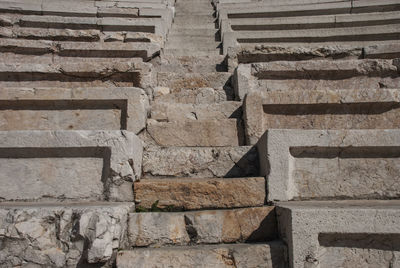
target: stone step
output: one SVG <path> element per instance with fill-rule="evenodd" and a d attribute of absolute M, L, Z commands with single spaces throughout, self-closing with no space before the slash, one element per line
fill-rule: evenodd
<path fill-rule="evenodd" d="M 32 28 L 14 27 L 10 28 L 2 27 L 0 30 L 0 38 L 16 38 L 27 39 L 42 40 L 65 41 L 81 41 L 90 42 L 99 41 L 101 37 L 101 31 L 92 29 L 88 30 L 75 30 L 43 28 Z"/>
<path fill-rule="evenodd" d="M 210 104 L 223 102 L 229 100 L 234 100 L 235 98 L 233 89 L 229 87 L 221 88 L 213 89 L 215 88 L 199 88 L 187 90 L 188 89 L 174 90 L 172 93 L 169 88 L 163 87 L 156 87 L 154 94 L 154 100 L 158 102 L 178 103 L 187 104 Z"/>
<path fill-rule="evenodd" d="M 129 214 L 128 237 L 129 245 L 133 247 L 141 247 L 145 246 L 158 247 L 165 245 L 215 244 L 218 243 L 257 242 L 268 241 L 276 239 L 278 232 L 276 222 L 274 207 L 271 206 L 260 207 L 225 210 L 212 210 L 189 212 L 159 212 L 133 213 Z M 140 206 L 136 208 L 140 212 Z"/>
<path fill-rule="evenodd" d="M 219 30 L 217 29 L 196 29 L 195 31 L 191 28 L 185 28 L 179 27 L 181 28 L 175 28 L 173 27 L 170 31 L 168 37 L 170 37 L 170 38 L 176 35 L 181 35 L 188 36 L 192 35 L 193 36 L 199 36 L 215 37 L 220 38 L 219 35 Z"/>
<path fill-rule="evenodd" d="M 204 36 L 189 34 L 191 35 L 183 34 L 171 34 L 168 36 L 168 40 L 167 45 L 169 44 L 173 44 L 180 43 L 182 47 L 182 44 L 186 44 L 184 45 L 190 47 L 193 45 L 207 45 L 211 44 L 215 46 L 215 47 L 219 45 L 220 42 L 215 39 L 218 39 L 214 36 L 216 35 L 210 35 Z M 196 43 L 200 43 L 201 44 L 196 44 Z"/>
<path fill-rule="evenodd" d="M 240 122 L 236 119 L 221 119 L 219 120 L 213 119 L 211 120 L 190 120 L 167 122 L 160 122 L 153 120 L 148 120 L 147 125 L 147 131 L 156 144 L 160 146 L 237 146 L 242 145 L 244 141 L 244 137 L 240 127 Z"/>
<path fill-rule="evenodd" d="M 312 263 L 318 263 L 323 267 L 355 267 L 361 263 L 369 265 L 376 264 L 385 267 L 391 267 L 393 259 L 384 256 L 393 256 L 399 253 L 400 229 L 400 200 L 362 200 L 332 201 L 280 202 L 276 209 L 280 224 L 286 227 L 281 229 L 281 237 L 287 244 L 290 267 L 297 268 L 307 267 L 310 262 L 308 258 L 312 256 Z M 393 262 L 398 263 L 398 259 Z"/>
<path fill-rule="evenodd" d="M 121 57 L 124 58 L 141 58 L 146 61 L 160 53 L 160 45 L 153 43 L 145 43 L 137 42 L 123 43 L 107 42 L 103 43 L 95 42 L 70 42 L 39 40 L 28 40 L 16 39 L 0 38 L 0 50 L 3 52 L 7 52 L 27 54 L 44 54 L 49 53 L 67 57 L 92 57 L 115 58 Z"/>
<path fill-rule="evenodd" d="M 118 253 L 117 260 L 117 268 L 124 268 L 132 267 L 132 262 L 139 267 L 153 267 L 155 263 L 161 267 L 197 267 L 202 268 L 211 267 L 220 268 L 235 267 L 239 268 L 260 267 L 277 267 L 281 268 L 286 267 L 285 260 L 285 247 L 283 243 L 279 242 L 273 242 L 266 244 L 234 244 L 210 245 L 186 247 L 150 248 L 135 249 L 130 251 L 123 251 Z"/>
<path fill-rule="evenodd" d="M 314 42 L 357 41 L 393 40 L 400 40 L 400 24 L 391 24 L 389 25 L 385 25 L 358 27 L 352 27 L 332 28 L 328 30 L 324 29 L 295 30 L 277 31 L 242 31 L 234 32 L 235 37 L 239 43 L 257 43 L 264 42 L 262 43 L 291 42 Z"/>
<path fill-rule="evenodd" d="M 263 206 L 266 198 L 265 177 L 249 177 L 245 178 L 171 178 L 149 179 L 143 179 L 133 184 L 135 201 L 142 209 L 150 209 L 156 204 L 162 209 L 185 210 L 210 209 L 219 208 L 237 208 L 259 206 Z"/>
<path fill-rule="evenodd" d="M 227 67 L 225 61 L 225 56 L 222 55 L 218 56 L 202 56 L 204 57 L 195 56 L 177 57 L 164 55 L 161 60 L 161 65 L 156 69 L 160 72 L 187 72 L 202 73 L 223 72 L 227 72 Z"/>
<path fill-rule="evenodd" d="M 116 87 L 114 86 L 128 87 L 135 86 L 144 88 L 148 86 L 150 82 L 146 76 L 150 66 L 147 63 L 131 61 L 133 62 L 97 63 L 96 64 L 85 62 L 70 62 L 63 64 L 43 64 L 21 63 L 0 63 L 0 86 L 5 87 L 28 87 L 37 86 L 44 87 L 48 86 L 69 87 L 94 87 L 106 85 Z"/>
<path fill-rule="evenodd" d="M 154 33 L 162 35 L 165 35 L 165 29 L 166 25 L 161 24 L 161 18 L 148 18 L 144 17 L 132 18 L 112 18 L 108 17 L 104 18 L 71 17 L 50 16 L 23 16 L 18 21 L 18 25 L 22 27 L 43 28 L 76 29 L 74 30 L 81 29 L 81 30 L 88 29 L 96 29 L 104 31 L 122 31 L 145 32 Z"/>
<path fill-rule="evenodd" d="M 185 44 L 185 47 L 190 47 L 190 50 L 197 54 L 195 51 L 213 51 L 211 50 L 219 51 L 221 46 L 221 43 L 214 40 L 210 38 L 207 42 L 198 42 L 192 39 L 181 39 L 177 40 L 175 39 L 171 39 L 166 43 L 165 48 L 167 50 L 171 49 L 175 49 L 177 50 L 182 48 L 182 44 Z"/>
<path fill-rule="evenodd" d="M 230 86 L 231 73 L 226 72 L 204 73 L 186 73 L 188 74 L 165 72 L 160 72 L 157 76 L 158 86 L 169 87 L 172 91 L 176 90 L 180 90 L 184 88 L 189 89 L 193 89 L 206 87 L 217 88 L 222 88 L 225 86 Z"/>
<path fill-rule="evenodd" d="M 374 59 L 365 59 L 361 60 L 339 60 L 333 61 L 329 60 L 307 61 L 278 61 L 266 63 L 257 63 L 250 65 L 244 64 L 239 66 L 237 73 L 237 83 L 235 83 L 235 91 L 237 96 L 243 97 L 247 92 L 254 91 L 283 90 L 326 90 L 359 89 L 400 88 L 400 66 L 398 60 Z M 252 75 L 248 75 L 253 71 Z"/>
<path fill-rule="evenodd" d="M 2 240 L 1 261 L 3 267 L 23 266 L 30 267 L 38 267 L 38 263 L 43 267 L 76 267 L 84 263 L 90 265 L 96 265 L 100 262 L 112 266 L 114 260 L 113 256 L 125 243 L 125 231 L 127 227 L 128 214 L 134 210 L 134 203 L 110 202 L 73 203 L 65 201 L 61 203 L 13 202 L 0 202 L 0 220 L 2 231 Z M 86 185 L 83 182 L 80 186 Z"/>
<path fill-rule="evenodd" d="M 2 87 L 0 91 L 0 102 L 2 109 L 0 109 L 0 130 L 4 131 L 17 130 L 126 130 L 138 133 L 145 128 L 146 124 L 148 104 L 148 97 L 142 89 L 130 87 L 126 88 L 118 87 L 96 88 L 57 88 L 53 87 L 45 88 L 29 88 L 25 87 L 21 88 L 6 88 Z"/>
<path fill-rule="evenodd" d="M 229 20 L 229 23 L 233 31 L 266 30 L 283 30 L 306 29 L 329 28 L 354 27 L 380 25 L 387 25 L 399 23 L 400 12 L 393 11 L 395 12 L 370 13 L 366 14 L 363 13 L 359 14 L 327 15 L 323 16 L 301 17 L 289 17 L 267 18 L 255 18 L 235 19 Z M 228 23 L 228 21 L 224 21 L 223 23 Z"/>
<path fill-rule="evenodd" d="M 151 109 L 151 118 L 158 121 L 171 121 L 194 120 L 225 120 L 229 118 L 241 118 L 242 113 L 241 108 L 242 102 L 228 101 L 215 104 L 182 104 L 162 102 L 153 102 Z"/>
<path fill-rule="evenodd" d="M 217 29 L 217 25 L 215 23 L 211 23 L 210 21 L 210 23 L 192 24 L 183 23 L 177 24 L 174 23 L 172 27 L 172 30 L 188 29 L 192 29 L 194 31 L 199 29 L 200 30 L 215 30 Z"/>
<path fill-rule="evenodd" d="M 400 106 L 399 102 L 400 90 L 396 89 L 376 88 L 378 89 L 348 90 L 313 90 L 311 94 L 304 91 L 293 90 L 289 95 L 286 91 L 254 92 L 247 94 L 244 103 L 244 109 L 247 138 L 247 144 L 255 144 L 267 129 L 395 129 L 400 127 Z M 328 183 L 324 180 L 324 184 Z"/>
<path fill-rule="evenodd" d="M 0 143 L 1 153 L 0 164 L 1 168 L 0 179 L 1 185 L 0 194 L 2 201 L 31 201 L 44 202 L 48 201 L 59 202 L 66 200 L 77 201 L 129 201 L 133 199 L 133 194 L 131 188 L 132 181 L 140 178 L 141 162 L 143 147 L 139 138 L 133 133 L 119 130 L 101 131 L 80 131 L 60 130 L 58 131 L 0 131 Z M 104 160 L 108 167 L 104 167 Z"/>
<path fill-rule="evenodd" d="M 253 147 L 249 146 L 223 147 L 166 147 L 150 146 L 145 149 L 143 157 L 143 175 L 147 178 L 172 177 L 189 177 L 196 178 L 200 177 L 204 178 L 221 177 L 239 177 L 258 176 L 259 172 L 259 163 L 257 150 Z"/>
<path fill-rule="evenodd" d="M 237 58 L 237 62 L 242 63 L 266 62 L 273 61 L 290 61 L 314 59 L 360 59 L 364 58 L 379 59 L 392 59 L 400 57 L 400 41 L 382 41 L 371 44 L 371 42 L 356 42 L 334 43 L 330 44 L 331 48 L 327 50 L 322 43 L 312 45 L 304 43 L 287 44 L 277 45 L 255 44 L 251 46 L 242 47 L 243 51 L 238 53 Z"/>
<path fill-rule="evenodd" d="M 215 23 L 216 19 L 216 18 L 211 15 L 183 15 L 179 16 L 176 16 L 174 20 L 174 24 L 178 24 L 176 25 L 183 24 L 189 25 L 196 24 L 210 24 Z"/>
<path fill-rule="evenodd" d="M 192 55 L 201 56 L 211 56 L 209 55 L 219 56 L 222 54 L 221 53 L 220 49 L 204 50 L 200 51 L 197 49 L 164 49 L 163 52 L 165 55 L 170 56 L 182 57 L 185 56 L 194 56 Z"/>

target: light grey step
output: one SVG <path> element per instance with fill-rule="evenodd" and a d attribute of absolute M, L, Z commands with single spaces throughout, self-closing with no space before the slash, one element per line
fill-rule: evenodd
<path fill-rule="evenodd" d="M 200 73 L 223 72 L 227 72 L 227 67 L 225 61 L 225 56 L 221 55 L 217 56 L 212 56 L 196 57 L 194 56 L 178 57 L 163 55 L 161 63 L 156 69 L 160 72 L 168 72 L 185 73 L 189 72 Z"/>
<path fill-rule="evenodd" d="M 160 122 L 153 120 L 148 120 L 147 127 L 147 131 L 156 144 L 160 146 L 237 146 L 243 144 L 244 138 L 238 127 L 239 123 L 237 119 L 223 119 L 217 120 L 213 119 L 211 120 L 190 120 L 166 122 Z"/>
<path fill-rule="evenodd" d="M 219 33 L 218 30 L 219 29 L 196 29 L 196 30 L 189 28 L 172 28 L 169 33 L 168 37 L 171 37 L 176 35 L 193 36 L 214 36 L 214 37 Z"/>
<path fill-rule="evenodd" d="M 223 245 L 207 246 L 181 247 L 161 248 L 157 249 L 153 248 L 135 249 L 131 251 L 121 251 L 117 258 L 117 268 L 124 268 L 132 267 L 133 262 L 139 267 L 152 267 L 156 264 L 165 267 L 169 266 L 174 267 L 191 267 L 208 268 L 206 267 L 223 268 L 233 267 L 242 268 L 258 267 L 275 268 L 281 268 L 286 267 L 285 260 L 285 246 L 280 242 L 273 242 L 266 244 L 243 244 Z"/>
<path fill-rule="evenodd" d="M 158 86 L 170 87 L 172 91 L 177 90 L 184 88 L 201 88 L 206 87 L 217 88 L 221 88 L 227 85 L 230 85 L 230 81 L 231 73 L 226 72 L 204 73 L 189 73 L 185 74 L 166 72 L 161 72 L 157 74 Z"/>
<path fill-rule="evenodd" d="M 190 50 L 202 52 L 203 51 L 213 51 L 211 50 L 219 51 L 221 46 L 221 43 L 213 40 L 212 39 L 207 42 L 197 42 L 191 39 L 182 39 L 178 40 L 170 40 L 166 43 L 165 48 L 166 50 L 171 49 L 178 49 L 182 48 L 182 44 L 185 44 L 185 47 L 189 47 L 191 49 Z"/>
<path fill-rule="evenodd" d="M 129 245 L 135 247 L 141 247 L 145 246 L 158 247 L 165 245 L 215 244 L 217 243 L 260 242 L 270 241 L 276 239 L 278 233 L 274 207 L 270 206 L 237 209 L 221 210 L 212 210 L 189 212 L 155 212 L 139 213 L 146 212 L 139 204 L 136 209 L 137 213 L 129 213 L 128 236 Z"/>
<path fill-rule="evenodd" d="M 256 149 L 249 146 L 223 147 L 166 147 L 150 146 L 144 151 L 143 162 L 143 172 L 144 176 L 149 178 L 156 177 L 190 177 L 197 178 L 201 177 L 205 178 L 218 177 L 236 177 L 257 176 L 259 173 L 258 164 L 258 155 Z"/>
<path fill-rule="evenodd" d="M 77 202 L 82 201 L 127 201 L 132 200 L 133 194 L 130 188 L 132 181 L 140 178 L 142 152 L 143 146 L 139 138 L 132 132 L 118 130 L 102 131 L 93 130 L 87 131 L 81 130 L 77 131 L 65 130 L 50 131 L 46 130 L 40 131 L 35 130 L 31 131 L 0 131 L 0 143 L 1 153 L 0 164 L 1 168 L 0 181 L 3 186 L 0 190 L 0 196 L 3 201 L 31 201 L 44 202 L 48 201 L 57 202 L 68 200 Z M 104 158 L 108 158 L 107 163 L 109 171 L 105 175 L 103 164 Z M 9 181 L 11 176 L 14 181 Z M 104 183 L 105 179 L 109 183 Z"/>
<path fill-rule="evenodd" d="M 198 51 L 197 49 L 164 49 L 163 52 L 165 55 L 172 56 L 182 57 L 183 56 L 209 56 L 211 55 L 216 56 L 220 56 L 221 54 L 220 50 L 218 49 Z"/>
<path fill-rule="evenodd" d="M 226 208 L 234 208 L 263 206 L 266 196 L 265 181 L 265 177 L 248 177 L 244 178 L 171 178 L 149 179 L 142 179 L 141 181 L 135 182 L 133 186 L 134 190 L 135 201 L 142 209 L 150 209 L 156 205 L 162 208 L 177 210 L 192 210 L 203 209 Z"/>
<path fill-rule="evenodd" d="M 173 31 L 175 29 L 179 30 L 180 29 L 193 29 L 193 31 L 196 31 L 198 29 L 202 30 L 206 29 L 210 29 L 214 30 L 217 28 L 215 23 L 210 22 L 208 23 L 193 23 L 195 24 L 182 23 L 176 24 L 174 23 L 172 27 Z"/>
<path fill-rule="evenodd" d="M 151 118 L 158 121 L 168 121 L 191 120 L 223 120 L 229 118 L 240 118 L 242 113 L 241 108 L 241 102 L 229 101 L 213 104 L 184 104 L 178 103 L 156 102 L 153 103 L 151 109 Z"/>
<path fill-rule="evenodd" d="M 281 229 L 281 236 L 288 246 L 288 254 L 290 267 L 297 268 L 303 268 L 311 262 L 306 259 L 312 256 L 312 263 L 318 263 L 323 267 L 355 267 L 361 263 L 366 264 L 377 264 L 378 266 L 389 267 L 393 264 L 399 263 L 398 259 L 386 258 L 384 256 L 397 256 L 399 252 L 400 230 L 400 200 L 349 200 L 345 201 L 317 201 L 295 202 L 280 202 L 276 209 L 280 224 L 286 227 Z"/>
<path fill-rule="evenodd" d="M 0 202 L 0 220 L 2 228 L 2 240 L 1 261 L 3 267 L 23 266 L 30 267 L 38 267 L 38 261 L 42 267 L 78 267 L 81 262 L 90 263 L 100 263 L 112 265 L 113 261 L 112 255 L 117 253 L 117 249 L 124 246 L 125 240 L 124 231 L 127 227 L 128 214 L 134 210 L 134 203 L 109 202 L 77 203 L 65 202 L 61 203 L 15 202 L 6 203 Z"/>
<path fill-rule="evenodd" d="M 183 89 L 177 89 L 172 92 L 171 93 L 169 88 L 162 88 L 163 90 L 167 89 L 168 94 L 162 94 L 156 95 L 155 93 L 154 100 L 156 101 L 173 103 L 192 104 L 207 104 L 218 103 L 223 102 L 229 100 L 234 100 L 234 94 L 233 89 L 229 87 L 223 88 L 216 88 L 218 89 L 211 88 L 207 88 L 189 89 L 191 90 Z"/>

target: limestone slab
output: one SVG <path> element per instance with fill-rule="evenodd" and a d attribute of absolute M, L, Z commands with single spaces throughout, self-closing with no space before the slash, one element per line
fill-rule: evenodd
<path fill-rule="evenodd" d="M 0 101 L 1 105 L 0 114 L 0 130 L 84 130 L 108 130 L 127 130 L 136 133 L 140 132 L 145 127 L 146 123 L 148 105 L 148 97 L 142 89 L 136 88 L 1 88 L 0 93 Z"/>
<path fill-rule="evenodd" d="M 268 185 L 268 200 L 278 201 L 314 199 L 341 199 L 345 198 L 352 199 L 389 199 L 398 198 L 400 194 L 400 186 L 398 177 L 400 164 L 399 153 L 400 131 L 396 129 L 370 130 L 296 130 L 268 130 L 258 142 L 258 150 L 260 154 L 261 174 L 267 175 Z"/>
<path fill-rule="evenodd" d="M 98 87 L 107 85 L 111 87 L 126 87 L 136 86 L 146 88 L 152 83 L 150 71 L 150 66 L 146 63 L 134 61 L 128 62 L 104 62 L 95 64 L 91 62 L 80 62 L 76 60 L 73 62 L 67 62 L 58 64 L 20 63 L 0 63 L 0 86 L 5 87 L 50 87 L 54 86 L 67 87 Z"/>
<path fill-rule="evenodd" d="M 84 263 L 88 265 L 96 265 L 100 263 L 111 265 L 115 259 L 114 255 L 119 248 L 123 247 L 127 240 L 126 235 L 128 213 L 134 209 L 134 204 L 126 203 L 99 202 L 86 204 L 74 203 L 54 204 L 20 203 L 0 203 L 0 241 L 2 248 L 0 255 L 0 262 L 3 267 L 21 266 L 34 267 L 75 267 Z"/>
<path fill-rule="evenodd" d="M 264 204 L 265 194 L 265 181 L 263 177 L 250 177 L 248 178 L 211 178 L 207 179 L 201 178 L 175 178 L 153 179 L 144 179 L 134 183 L 134 191 L 135 201 L 144 208 L 150 209 L 153 204 L 157 201 L 159 207 L 164 208 L 169 206 L 178 209 L 188 210 L 214 208 L 233 208 L 238 207 L 261 206 Z"/>
<path fill-rule="evenodd" d="M 277 213 L 281 236 L 288 246 L 290 268 L 311 267 L 342 267 L 346 268 L 355 267 L 394 267 L 399 265 L 400 245 L 400 204 L 398 200 L 384 201 L 365 200 L 361 201 L 330 201 L 282 202 L 278 204 Z"/>
<path fill-rule="evenodd" d="M 248 93 L 254 91 L 295 90 L 313 90 L 352 89 L 400 88 L 399 68 L 398 59 L 365 59 L 363 60 L 339 60 L 333 61 L 329 60 L 287 61 L 277 61 L 265 63 L 240 64 L 236 71 L 234 81 L 234 87 L 236 95 L 241 99 Z"/>
<path fill-rule="evenodd" d="M 100 200 L 133 201 L 131 185 L 133 181 L 141 177 L 142 143 L 135 134 L 125 131 L 0 131 L 0 168 L 1 172 L 0 179 L 2 185 L 0 195 L 2 200 L 32 200 L 41 201 L 52 200 L 56 201 L 69 200 Z"/>
<path fill-rule="evenodd" d="M 256 176 L 259 174 L 258 161 L 258 155 L 256 149 L 249 146 L 229 147 L 166 147 L 150 146 L 144 151 L 143 162 L 143 168 L 144 176 L 149 177 L 237 177 Z"/>
<path fill-rule="evenodd" d="M 249 93 L 246 97 L 244 103 L 244 114 L 246 130 L 246 136 L 248 144 L 255 144 L 262 135 L 268 129 L 386 129 L 394 129 L 399 128 L 400 124 L 398 120 L 400 111 L 399 101 L 400 93 L 399 89 L 383 89 L 330 90 L 321 90 L 303 91 L 293 90 L 290 95 L 285 91 L 257 92 Z"/>
<path fill-rule="evenodd" d="M 161 267 L 171 265 L 177 267 L 198 267 L 202 268 L 211 267 L 221 268 L 234 267 L 242 268 L 249 267 L 271 268 L 274 267 L 281 268 L 285 267 L 284 253 L 285 249 L 284 245 L 278 242 L 272 242 L 268 244 L 245 244 L 223 245 L 208 246 L 186 247 L 160 248 L 159 249 L 151 248 L 135 249 L 131 251 L 123 251 L 118 254 L 117 259 L 117 268 L 124 268 L 132 267 L 132 262 L 141 267 L 150 267 L 157 263 Z"/>
<path fill-rule="evenodd" d="M 193 121 L 189 120 L 169 122 L 159 122 L 154 120 L 150 120 L 147 125 L 147 130 L 149 134 L 159 146 L 238 146 L 241 139 L 238 132 L 236 119 L 227 119 L 217 120 L 199 120 Z"/>
<path fill-rule="evenodd" d="M 225 84 L 229 82 L 231 74 L 229 73 L 187 73 L 183 74 L 175 73 L 162 72 L 158 74 L 158 86 L 169 87 L 173 91 L 179 90 L 183 88 L 189 89 L 200 88 L 222 88 Z"/>
<path fill-rule="evenodd" d="M 193 243 L 200 244 L 243 242 L 248 242 L 267 241 L 275 239 L 277 234 L 275 213 L 273 207 L 257 207 L 253 208 L 248 208 L 228 210 L 216 210 L 193 212 L 181 212 L 167 213 L 161 212 L 139 213 L 131 213 L 129 216 L 129 223 L 128 234 L 130 245 L 136 247 L 148 246 L 157 247 L 164 245 L 188 245 Z"/>
<path fill-rule="evenodd" d="M 216 119 L 218 120 L 230 118 L 239 118 L 241 114 L 241 102 L 229 101 L 225 102 L 212 104 L 182 104 L 163 102 L 156 102 L 152 104 L 151 111 L 151 118 L 158 121 L 167 121 L 190 120 L 211 120 Z"/>

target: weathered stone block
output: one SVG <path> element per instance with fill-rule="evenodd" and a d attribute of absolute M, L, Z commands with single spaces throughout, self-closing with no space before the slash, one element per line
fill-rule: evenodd
<path fill-rule="evenodd" d="M 147 130 L 150 136 L 153 138 L 157 145 L 164 146 L 236 146 L 240 145 L 241 137 L 239 136 L 236 119 L 229 119 L 217 120 L 197 120 L 195 121 L 189 120 L 170 122 L 160 122 L 153 120 L 148 120 Z"/>
<path fill-rule="evenodd" d="M 285 246 L 277 242 L 273 242 L 268 244 L 244 244 L 222 245 L 187 247 L 159 248 L 160 249 L 150 248 L 137 249 L 130 251 L 123 251 L 118 254 L 117 259 L 117 268 L 124 268 L 132 267 L 132 263 L 140 267 L 152 267 L 156 262 L 159 267 L 171 266 L 178 267 L 195 267 L 204 268 L 208 267 L 225 268 L 230 267 L 245 268 L 249 267 L 272 268 L 281 268 L 285 267 L 284 255 L 285 253 Z"/>
<path fill-rule="evenodd" d="M 73 130 L 113 130 L 123 129 L 137 133 L 141 131 L 146 125 L 147 111 L 149 105 L 147 96 L 141 88 L 117 88 L 112 88 L 1 88 L 0 93 L 0 130 Z"/>
<path fill-rule="evenodd" d="M 39 201 L 52 200 L 56 201 L 69 200 L 100 200 L 133 201 L 132 182 L 141 176 L 142 144 L 139 138 L 133 133 L 124 131 L 0 131 L 0 179 L 1 185 L 0 194 L 2 201 L 13 200 L 35 200 Z"/>
<path fill-rule="evenodd" d="M 399 149 L 400 139 L 400 130 L 268 130 L 260 140 L 257 147 L 260 153 L 261 173 L 267 175 L 268 187 L 268 200 L 275 201 L 314 199 L 335 199 L 339 198 L 358 199 L 388 199 L 399 198 L 400 194 L 399 173 L 400 153 Z"/>
<path fill-rule="evenodd" d="M 263 206 L 265 198 L 265 179 L 262 177 L 252 177 L 248 178 L 227 178 L 221 179 L 186 178 L 144 179 L 134 183 L 134 191 L 135 201 L 144 208 L 149 209 L 158 201 L 158 206 L 162 208 L 171 207 L 175 209 L 191 210 L 196 209 L 219 208 L 231 208 L 240 207 Z"/>
<path fill-rule="evenodd" d="M 248 93 L 254 91 L 301 90 L 330 90 L 353 89 L 359 89 L 400 88 L 400 72 L 398 60 L 374 59 L 365 59 L 363 60 L 338 60 L 334 61 L 328 60 L 290 61 L 277 61 L 265 63 L 241 64 L 236 71 L 234 81 L 234 87 L 236 95 L 241 99 Z"/>
<path fill-rule="evenodd" d="M 253 208 L 248 208 L 228 210 L 216 210 L 193 212 L 183 212 L 167 213 L 163 212 L 143 213 L 133 213 L 129 215 L 129 222 L 128 235 L 130 245 L 135 247 L 148 246 L 157 247 L 163 245 L 188 245 L 192 243 L 201 244 L 243 242 L 249 242 L 266 241 L 275 239 L 277 234 L 276 220 L 275 216 L 274 207 L 255 207 Z"/>
<path fill-rule="evenodd" d="M 246 136 L 248 144 L 255 144 L 262 135 L 268 129 L 392 129 L 399 128 L 400 124 L 400 91 L 397 89 L 383 89 L 331 90 L 293 91 L 289 94 L 285 91 L 257 92 L 249 93 L 246 97 L 244 103 L 244 108 L 246 132 Z"/>
<path fill-rule="evenodd" d="M 227 177 L 235 177 L 258 176 L 259 172 L 258 161 L 258 154 L 255 148 L 249 146 L 227 147 L 162 147 L 153 146 L 146 148 L 143 158 L 143 171 L 145 177 Z"/>
<path fill-rule="evenodd" d="M 288 246 L 290 268 L 317 267 L 395 267 L 400 265 L 400 204 L 399 200 L 385 201 L 362 200 L 364 201 L 316 201 L 294 202 L 283 202 L 278 204 L 277 213 L 281 235 Z"/>
<path fill-rule="evenodd" d="M 76 267 L 82 265 L 87 265 L 112 264 L 118 249 L 125 246 L 126 240 L 125 234 L 127 227 L 128 213 L 135 208 L 132 203 L 104 203 L 100 202 L 89 204 L 60 204 L 14 203 L 0 203 L 0 262 L 2 267 Z"/>

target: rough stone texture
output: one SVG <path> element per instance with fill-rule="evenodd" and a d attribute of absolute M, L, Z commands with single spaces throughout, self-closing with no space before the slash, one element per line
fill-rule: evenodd
<path fill-rule="evenodd" d="M 365 201 L 323 201 L 283 202 L 278 204 L 277 213 L 281 236 L 288 246 L 289 256 L 289 263 L 291 268 L 315 267 L 395 267 L 399 266 L 400 247 L 399 243 L 400 229 L 400 204 L 399 200 L 383 201 L 363 200 Z"/>
<path fill-rule="evenodd" d="M 234 78 L 234 87 L 236 95 L 241 99 L 249 92 L 256 91 L 297 90 L 319 90 L 346 89 L 359 89 L 400 88 L 399 67 L 398 60 L 372 59 L 366 59 L 364 60 L 342 60 L 332 61 L 328 60 L 308 61 L 278 61 L 266 63 L 256 63 L 239 65 Z"/>
<path fill-rule="evenodd" d="M 132 182 L 140 178 L 141 172 L 142 150 L 142 143 L 135 134 L 125 131 L 0 131 L 0 180 L 2 185 L 0 195 L 2 200 L 48 200 L 61 201 L 65 199 L 80 200 L 100 200 L 133 201 Z"/>
<path fill-rule="evenodd" d="M 263 206 L 265 197 L 265 179 L 262 177 L 252 177 L 248 178 L 238 178 L 210 179 L 198 178 L 144 179 L 134 183 L 134 192 L 135 200 L 141 207 L 149 209 L 157 200 L 159 207 L 163 208 L 170 207 L 187 210 L 214 208 L 231 208 L 240 207 Z"/>
<path fill-rule="evenodd" d="M 157 247 L 170 244 L 175 245 L 222 243 L 268 241 L 276 238 L 277 231 L 274 207 L 257 207 L 250 208 L 227 210 L 216 210 L 193 212 L 177 213 L 152 212 L 154 213 L 133 213 L 129 215 L 129 226 L 128 230 L 129 244 L 137 247 L 148 246 Z"/>
<path fill-rule="evenodd" d="M 237 128 L 237 119 L 224 119 L 222 120 L 210 120 L 188 121 L 190 120 L 171 122 L 158 122 L 154 120 L 149 120 L 147 126 L 147 130 L 150 136 L 153 138 L 157 145 L 164 146 L 238 146 L 240 139 Z"/>
<path fill-rule="evenodd" d="M 0 208 L 0 266 L 5 267 L 73 267 L 103 263 L 104 267 L 111 267 L 117 250 L 125 245 L 126 239 L 125 234 L 127 227 L 128 213 L 134 208 L 134 204 L 120 203 L 70 204 L 57 205 L 51 204 L 1 203 Z"/>
<path fill-rule="evenodd" d="M 247 244 L 225 245 L 186 247 L 163 248 L 157 249 L 137 249 L 130 251 L 123 251 L 118 254 L 117 259 L 117 268 L 124 268 L 132 267 L 132 263 L 140 267 L 165 267 L 169 266 L 180 267 L 229 267 L 246 268 L 244 267 L 277 268 L 281 268 L 285 267 L 284 255 L 285 249 L 284 245 L 280 243 L 270 243 L 268 244 Z"/>
<path fill-rule="evenodd" d="M 259 174 L 258 161 L 258 154 L 256 149 L 248 146 L 232 147 L 163 147 L 151 146 L 145 149 L 143 157 L 143 171 L 145 177 L 204 177 L 235 177 L 256 176 Z"/>
<path fill-rule="evenodd" d="M 160 121 L 167 121 L 190 120 L 212 120 L 210 119 L 220 120 L 230 118 L 239 118 L 241 114 L 241 102 L 228 101 L 230 102 L 225 102 L 213 104 L 181 104 L 162 102 L 158 102 L 153 104 L 151 108 L 151 118 Z"/>
<path fill-rule="evenodd" d="M 174 102 L 180 104 L 180 103 L 185 104 L 206 104 L 219 103 L 223 102 L 227 100 L 233 100 L 233 91 L 231 90 L 227 91 L 222 89 L 204 88 L 199 88 L 197 89 L 187 90 L 183 89 L 175 91 L 170 94 L 165 94 L 161 96 L 155 96 L 154 100 L 160 102 Z"/>
<path fill-rule="evenodd" d="M 299 199 L 363 199 L 367 198 L 384 199 L 400 198 L 399 171 L 399 154 L 400 134 L 399 130 L 388 130 L 268 130 L 260 140 L 258 144 L 258 151 L 260 152 L 261 174 L 266 175 L 268 182 L 268 200 L 274 201 L 278 200 L 283 201 Z"/>
<path fill-rule="evenodd" d="M 34 87 L 32 86 L 42 87 L 58 86 L 65 87 L 91 87 L 108 86 L 113 87 L 117 86 L 124 87 L 128 87 L 135 86 L 143 88 L 149 87 L 152 82 L 151 80 L 150 65 L 146 63 L 134 61 L 130 62 L 116 62 L 97 64 L 95 65 L 89 62 L 71 62 L 64 64 L 12 63 L 0 63 L 0 87 Z"/>
<path fill-rule="evenodd" d="M 231 73 L 178 73 L 160 72 L 157 77 L 159 86 L 169 87 L 173 91 L 179 90 L 183 88 L 187 89 L 202 88 L 222 88 L 230 81 Z"/>
<path fill-rule="evenodd" d="M 147 112 L 149 104 L 148 97 L 142 89 L 138 88 L 55 88 L 0 88 L 0 101 L 2 108 L 0 111 L 0 130 L 54 130 L 61 129 L 68 130 L 125 129 L 138 134 L 146 125 Z"/>
<path fill-rule="evenodd" d="M 397 89 L 383 89 L 332 90 L 292 91 L 289 95 L 286 91 L 255 92 L 249 93 L 246 97 L 244 103 L 244 115 L 246 131 L 246 138 L 248 143 L 255 144 L 262 135 L 268 129 L 392 129 L 399 128 L 400 124 L 399 118 L 400 108 L 400 91 Z"/>

